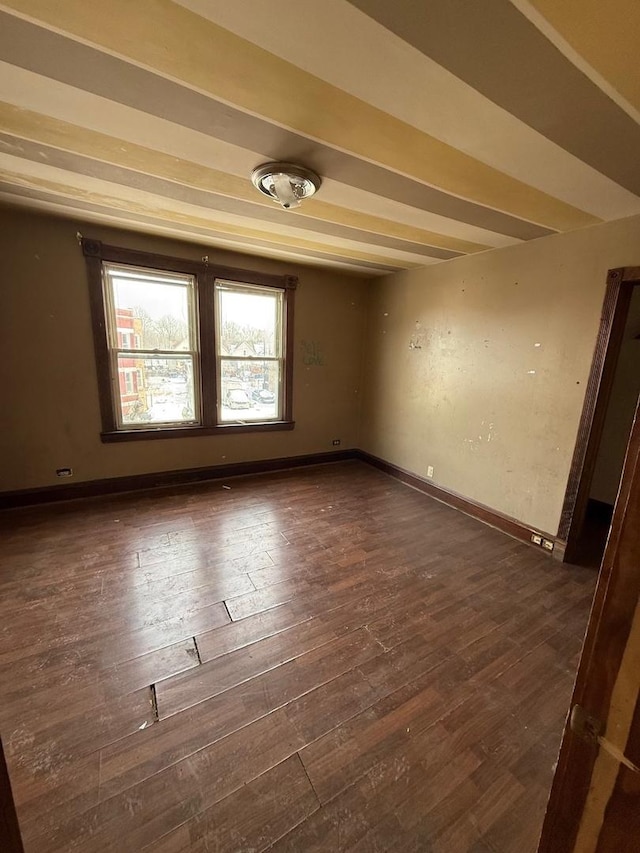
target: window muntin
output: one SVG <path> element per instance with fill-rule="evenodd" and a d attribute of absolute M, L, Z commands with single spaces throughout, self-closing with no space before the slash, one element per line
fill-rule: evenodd
<path fill-rule="evenodd" d="M 193 276 L 137 268 L 126 265 L 103 263 L 103 277 L 114 416 L 117 429 L 137 429 L 151 426 L 197 424 L 201 422 L 198 388 L 199 358 L 195 303 L 195 282 Z"/>
<path fill-rule="evenodd" d="M 215 289 L 217 385 L 218 390 L 217 415 L 219 423 L 268 422 L 282 420 L 284 408 L 284 356 L 285 350 L 284 289 L 216 280 Z"/>

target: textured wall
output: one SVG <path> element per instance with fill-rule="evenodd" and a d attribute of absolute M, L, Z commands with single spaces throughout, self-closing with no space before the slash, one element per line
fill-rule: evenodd
<path fill-rule="evenodd" d="M 72 466 L 75 481 L 327 451 L 332 450 L 331 439 L 340 437 L 343 448 L 358 446 L 358 391 L 367 284 L 363 279 L 333 272 L 213 250 L 208 248 L 5 208 L 0 211 L 0 464 L 0 489 L 7 490 L 43 486 L 57 482 L 55 468 Z M 85 263 L 76 239 L 76 232 L 118 245 L 197 259 L 205 254 L 226 264 L 264 271 L 299 275 L 295 325 L 294 416 L 297 424 L 293 431 L 102 444 Z M 323 364 L 305 364 L 303 341 L 316 343 Z"/>
<path fill-rule="evenodd" d="M 424 477 L 432 464 L 435 483 L 552 534 L 556 533 L 595 343 L 608 268 L 640 264 L 640 216 L 381 278 L 372 283 L 363 376 L 361 448 Z"/>

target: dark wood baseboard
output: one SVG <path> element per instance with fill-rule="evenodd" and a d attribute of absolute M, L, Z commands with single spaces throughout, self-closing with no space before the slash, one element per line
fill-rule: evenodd
<path fill-rule="evenodd" d="M 531 534 L 537 533 L 555 542 L 555 537 L 530 527 L 514 519 L 456 493 L 435 485 L 430 481 L 364 451 L 355 448 L 337 451 L 282 458 L 240 462 L 208 467 L 135 475 L 74 483 L 68 483 L 40 488 L 0 493 L 0 509 L 10 509 L 48 503 L 137 491 L 155 488 L 187 485 L 195 483 L 343 461 L 359 460 L 376 468 L 427 495 L 432 497 L 520 540 L 531 544 Z"/>
<path fill-rule="evenodd" d="M 531 544 L 531 537 L 534 532 L 555 543 L 555 537 L 542 531 L 529 527 L 515 519 L 500 513 L 484 505 L 475 502 L 461 495 L 438 486 L 429 481 L 395 465 L 361 450 L 354 451 L 357 458 L 400 480 L 418 490 L 483 522 L 521 541 Z"/>
<path fill-rule="evenodd" d="M 603 556 L 609 530 L 611 526 L 614 508 L 612 504 L 589 498 L 580 528 L 574 531 L 573 538 L 570 543 L 557 538 L 554 553 L 554 557 L 558 551 L 558 557 L 561 561 L 595 569 L 599 569 Z"/>
<path fill-rule="evenodd" d="M 245 475 L 258 474 L 321 464 L 351 460 L 357 458 L 355 449 L 328 452 L 289 457 L 232 463 L 214 466 L 135 475 L 72 483 L 67 483 L 39 488 L 0 493 L 0 509 L 9 509 L 40 504 L 143 490 L 160 487 L 178 486 Z"/>

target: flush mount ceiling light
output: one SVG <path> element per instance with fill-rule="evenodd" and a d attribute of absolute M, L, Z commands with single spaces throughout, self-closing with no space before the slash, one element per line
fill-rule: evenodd
<path fill-rule="evenodd" d="M 317 174 L 307 168 L 290 163 L 282 162 L 268 162 L 254 169 L 251 176 L 252 182 L 260 192 L 279 204 L 285 209 L 290 209 L 299 205 L 302 200 L 311 196 L 318 190 L 321 184 L 321 180 Z"/>

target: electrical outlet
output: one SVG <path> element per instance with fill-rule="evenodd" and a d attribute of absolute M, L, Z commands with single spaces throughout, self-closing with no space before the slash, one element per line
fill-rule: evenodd
<path fill-rule="evenodd" d="M 542 542 L 542 547 L 547 550 L 549 551 L 553 551 L 554 547 L 554 542 L 543 537 Z"/>
<path fill-rule="evenodd" d="M 433 466 L 428 466 L 427 469 L 427 477 L 429 478 L 433 478 L 434 474 L 434 470 Z"/>
<path fill-rule="evenodd" d="M 531 535 L 531 542 L 537 545 L 542 546 L 543 541 L 541 535 L 535 533 Z"/>
<path fill-rule="evenodd" d="M 57 477 L 64 478 L 68 478 L 73 476 L 73 468 L 60 468 L 56 469 L 56 473 Z"/>
<path fill-rule="evenodd" d="M 338 446 L 341 444 L 341 440 L 339 439 L 335 439 L 332 441 L 332 445 L 334 446 Z"/>

